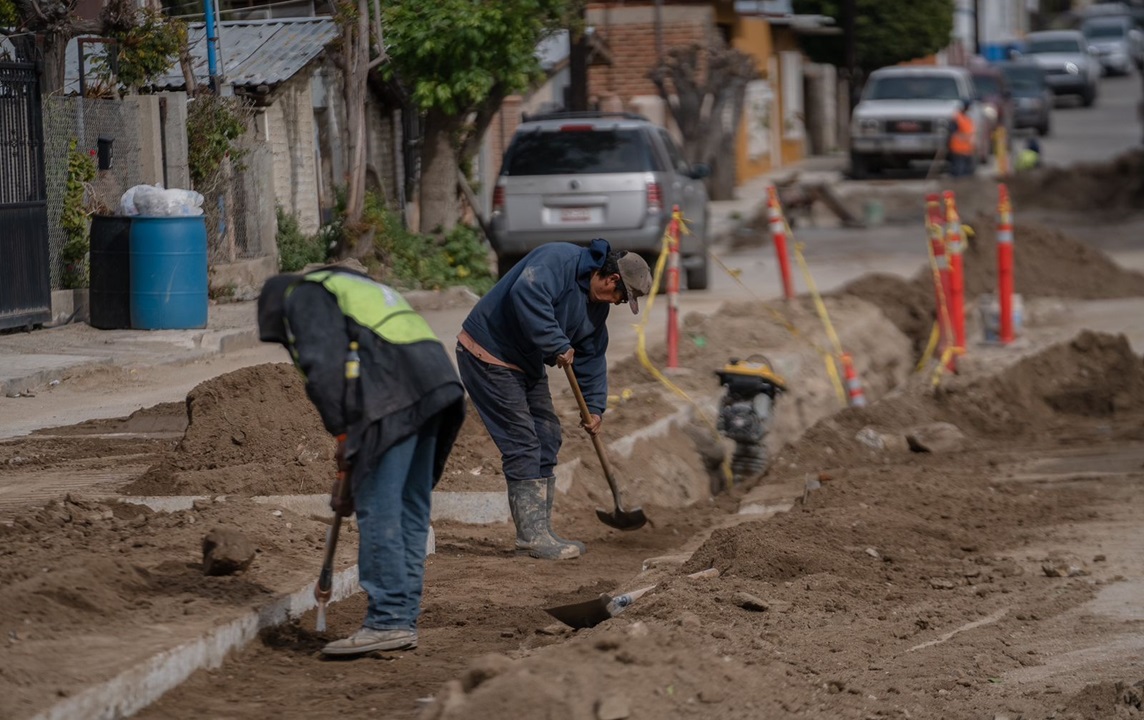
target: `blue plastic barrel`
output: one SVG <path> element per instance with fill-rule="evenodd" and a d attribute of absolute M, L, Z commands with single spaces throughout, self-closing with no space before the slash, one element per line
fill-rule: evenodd
<path fill-rule="evenodd" d="M 204 216 L 176 217 L 151 217 L 137 216 L 132 219 L 130 235 L 130 265 L 131 327 L 142 330 L 204 328 L 208 320 L 207 234 Z"/>

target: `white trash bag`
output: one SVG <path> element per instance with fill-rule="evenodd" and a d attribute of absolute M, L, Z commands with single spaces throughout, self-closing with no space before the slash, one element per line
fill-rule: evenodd
<path fill-rule="evenodd" d="M 127 190 L 121 198 L 119 210 L 122 215 L 136 215 L 158 217 L 196 216 L 204 214 L 201 206 L 204 200 L 203 196 L 198 192 L 180 189 L 166 189 L 159 185 L 137 185 Z"/>

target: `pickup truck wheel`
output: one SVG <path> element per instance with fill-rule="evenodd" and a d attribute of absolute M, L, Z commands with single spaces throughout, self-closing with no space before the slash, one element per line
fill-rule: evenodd
<path fill-rule="evenodd" d="M 855 179 L 865 179 L 876 173 L 877 169 L 869 157 L 861 154 L 851 152 L 851 176 Z"/>
<path fill-rule="evenodd" d="M 708 256 L 704 253 L 701 264 L 686 269 L 686 281 L 688 290 L 705 290 L 708 288 L 710 279 L 710 272 Z"/>

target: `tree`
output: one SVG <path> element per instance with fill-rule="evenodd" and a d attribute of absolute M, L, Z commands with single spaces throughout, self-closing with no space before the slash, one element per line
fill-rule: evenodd
<path fill-rule="evenodd" d="M 420 210 L 422 232 L 446 233 L 455 226 L 459 213 L 457 186 L 459 167 L 472 161 L 484 133 L 506 96 L 532 87 L 543 75 L 535 52 L 538 42 L 550 33 L 575 23 L 582 2 L 571 0 L 391 0 L 381 12 L 389 60 L 382 69 L 390 77 L 406 84 L 415 103 L 424 115 L 424 133 L 421 160 Z"/>
<path fill-rule="evenodd" d="M 683 138 L 683 150 L 689 162 L 710 164 L 713 172 L 707 188 L 712 200 L 733 199 L 735 160 L 734 145 L 742 114 L 747 83 L 758 77 L 755 61 L 751 56 L 719 43 L 708 45 L 704 58 L 705 70 L 701 67 L 701 49 L 700 45 L 672 48 L 661 63 L 649 75 L 668 107 Z"/>
<path fill-rule="evenodd" d="M 361 254 L 367 249 L 358 247 L 362 237 L 358 230 L 364 207 L 366 176 L 366 119 L 365 106 L 370 72 L 385 61 L 386 57 L 380 22 L 381 11 L 376 0 L 342 0 L 335 4 L 335 16 L 341 27 L 341 41 L 333 58 L 342 73 L 344 101 L 347 115 L 348 153 L 344 226 L 348 231 L 342 242 L 348 246 L 340 249 L 341 254 Z"/>
<path fill-rule="evenodd" d="M 0 26 L 10 28 L 14 35 L 21 36 L 25 41 L 30 40 L 26 33 L 38 34 L 42 39 L 42 53 L 41 90 L 45 96 L 63 88 L 66 46 L 71 38 L 87 33 L 98 33 L 102 23 L 95 21 L 80 21 L 74 14 L 78 0 L 0 0 L 0 14 L 5 20 Z M 23 54 L 30 60 L 32 42 L 23 42 Z"/>
<path fill-rule="evenodd" d="M 856 8 L 856 59 L 858 68 L 865 74 L 882 67 L 928 56 L 949 46 L 953 26 L 953 0 L 854 0 Z M 845 67 L 845 39 L 840 35 L 828 36 L 806 36 L 800 42 L 813 61 Z M 844 27 L 844 0 L 794 0 L 795 13 L 824 15 L 834 18 L 838 27 Z"/>

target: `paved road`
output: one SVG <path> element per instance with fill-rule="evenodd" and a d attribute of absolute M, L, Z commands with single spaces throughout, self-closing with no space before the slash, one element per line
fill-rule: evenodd
<path fill-rule="evenodd" d="M 1044 161 L 1049 164 L 1058 165 L 1106 160 L 1129 148 L 1140 146 L 1143 132 L 1137 114 L 1137 106 L 1141 99 L 1142 87 L 1141 78 L 1135 73 L 1126 76 L 1102 79 L 1097 100 L 1092 108 L 1083 108 L 1072 98 L 1060 98 L 1052 113 L 1052 133 L 1041 141 Z"/>

